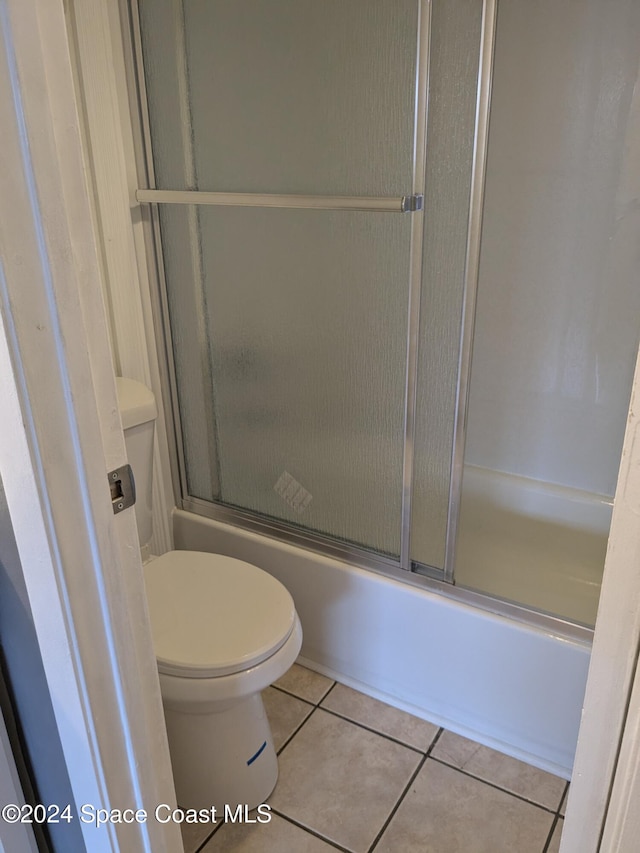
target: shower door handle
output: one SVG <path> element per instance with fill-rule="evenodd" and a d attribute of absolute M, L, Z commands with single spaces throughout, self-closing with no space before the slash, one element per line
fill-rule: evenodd
<path fill-rule="evenodd" d="M 328 196 L 211 192 L 150 189 L 137 189 L 135 198 L 141 203 L 204 205 L 257 207 L 300 209 L 349 210 L 379 212 L 412 213 L 423 209 L 423 194 L 404 195 L 400 197 Z"/>

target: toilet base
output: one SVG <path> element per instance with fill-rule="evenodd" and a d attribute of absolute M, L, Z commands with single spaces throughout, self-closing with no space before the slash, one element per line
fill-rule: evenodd
<path fill-rule="evenodd" d="M 182 808 L 209 809 L 214 805 L 219 819 L 224 819 L 226 805 L 235 813 L 239 805 L 252 809 L 265 802 L 275 787 L 278 775 L 278 766 L 270 728 L 260 693 L 256 693 L 233 702 L 221 702 L 221 709 L 200 714 L 180 711 L 165 704 L 165 716 L 178 805 Z"/>

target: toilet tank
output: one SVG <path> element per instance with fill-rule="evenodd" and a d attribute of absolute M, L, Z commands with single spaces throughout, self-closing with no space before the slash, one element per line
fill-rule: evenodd
<path fill-rule="evenodd" d="M 157 411 L 154 395 L 145 385 L 132 379 L 117 377 L 116 382 L 118 401 L 123 427 L 128 461 L 133 471 L 136 490 L 135 512 L 141 549 L 148 550 L 152 534 L 152 487 L 154 430 Z"/>

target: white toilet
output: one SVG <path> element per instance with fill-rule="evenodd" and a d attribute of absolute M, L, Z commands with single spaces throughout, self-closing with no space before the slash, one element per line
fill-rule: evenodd
<path fill-rule="evenodd" d="M 153 394 L 138 381 L 117 378 L 117 389 L 128 457 L 136 483 L 136 516 L 143 557 L 146 589 L 178 803 L 183 808 L 209 809 L 212 805 L 222 814 L 225 805 L 254 807 L 264 802 L 277 783 L 278 765 L 260 692 L 290 669 L 301 648 L 302 631 L 291 596 L 281 583 L 257 567 L 236 559 L 209 553 L 174 550 L 157 558 L 147 559 L 151 532 L 151 495 L 154 424 L 157 412 Z"/>

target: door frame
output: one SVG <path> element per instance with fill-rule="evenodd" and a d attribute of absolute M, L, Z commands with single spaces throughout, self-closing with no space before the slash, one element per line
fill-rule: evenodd
<path fill-rule="evenodd" d="M 126 460 L 99 278 L 97 252 L 84 173 L 63 0 L 0 0 L 0 141 L 4 163 L 0 175 L 0 395 L 2 403 L 0 470 L 75 804 L 71 806 L 89 851 L 182 851 L 180 825 L 155 821 L 152 814 L 159 803 L 176 804 L 155 657 L 150 633 L 135 520 L 131 509 L 114 516 L 107 474 Z M 85 804 L 94 809 L 144 809 L 150 816 L 128 824 L 82 820 L 78 809 Z"/>
<path fill-rule="evenodd" d="M 640 354 L 636 368 L 618 479 L 584 703 L 560 853 L 633 853 L 637 850 L 640 816 L 640 674 L 638 667 L 640 653 Z"/>

